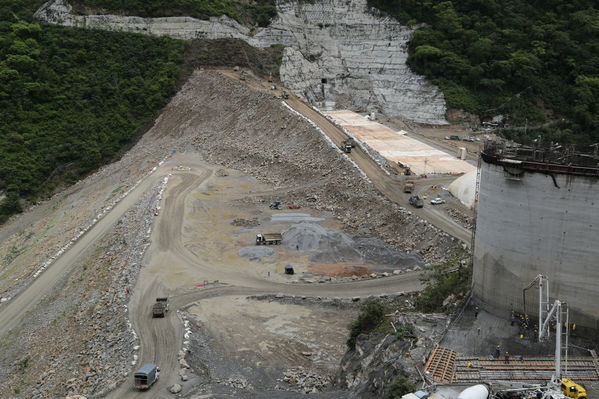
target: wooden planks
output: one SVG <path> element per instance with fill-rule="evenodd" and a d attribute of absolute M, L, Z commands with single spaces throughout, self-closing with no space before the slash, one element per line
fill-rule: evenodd
<path fill-rule="evenodd" d="M 455 371 L 455 365 L 457 354 L 455 351 L 445 348 L 440 347 L 437 345 L 432 351 L 424 367 L 425 374 L 435 382 L 442 383 L 449 383 L 453 382 Z"/>

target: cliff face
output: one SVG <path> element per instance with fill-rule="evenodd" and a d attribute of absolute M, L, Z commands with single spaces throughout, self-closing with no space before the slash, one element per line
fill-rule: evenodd
<path fill-rule="evenodd" d="M 256 47 L 266 47 L 276 43 L 289 46 L 285 51 L 280 72 L 282 82 L 295 93 L 320 108 L 332 108 L 339 100 L 355 109 L 367 111 L 375 110 L 391 116 L 399 116 L 413 121 L 434 124 L 444 124 L 446 108 L 443 94 L 422 77 L 411 72 L 406 64 L 407 47 L 412 31 L 392 19 L 378 16 L 375 10 L 367 8 L 367 0 L 317 0 L 313 2 L 283 0 L 278 3 L 278 14 L 268 27 L 250 37 L 250 30 L 225 16 L 203 20 L 187 17 L 146 18 L 111 15 L 73 15 L 71 7 L 66 0 L 51 0 L 43 5 L 34 15 L 38 19 L 57 24 L 87 28 L 126 31 L 185 39 L 202 38 L 206 39 L 239 38 Z"/>

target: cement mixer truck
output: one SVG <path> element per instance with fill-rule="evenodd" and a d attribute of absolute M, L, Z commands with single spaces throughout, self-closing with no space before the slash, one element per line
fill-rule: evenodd
<path fill-rule="evenodd" d="M 460 393 L 457 399 L 485 399 L 489 398 L 490 393 L 489 389 L 486 385 L 482 384 L 478 384 L 467 388 Z"/>

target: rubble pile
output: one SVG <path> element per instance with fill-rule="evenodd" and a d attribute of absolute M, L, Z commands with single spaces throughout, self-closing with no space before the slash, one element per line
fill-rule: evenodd
<path fill-rule="evenodd" d="M 315 393 L 323 391 L 330 387 L 332 380 L 331 376 L 324 375 L 320 372 L 317 372 L 312 370 L 308 370 L 302 367 L 290 369 L 285 371 L 282 381 L 292 386 L 293 389 L 304 393 Z"/>

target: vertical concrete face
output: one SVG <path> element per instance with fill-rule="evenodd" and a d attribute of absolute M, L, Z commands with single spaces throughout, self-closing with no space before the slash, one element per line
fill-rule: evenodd
<path fill-rule="evenodd" d="M 518 311 L 523 311 L 523 290 L 539 273 L 548 276 L 550 286 L 550 300 L 559 299 L 568 303 L 571 321 L 582 327 L 592 329 L 591 334 L 597 336 L 599 329 L 599 210 L 599 178 L 560 174 L 551 175 L 537 172 L 524 172 L 519 176 L 509 175 L 501 165 L 481 162 L 481 172 L 474 254 L 474 294 L 485 308 L 498 315 L 508 317 L 512 308 Z M 538 289 L 530 289 L 525 297 L 528 314 L 538 315 Z"/>

